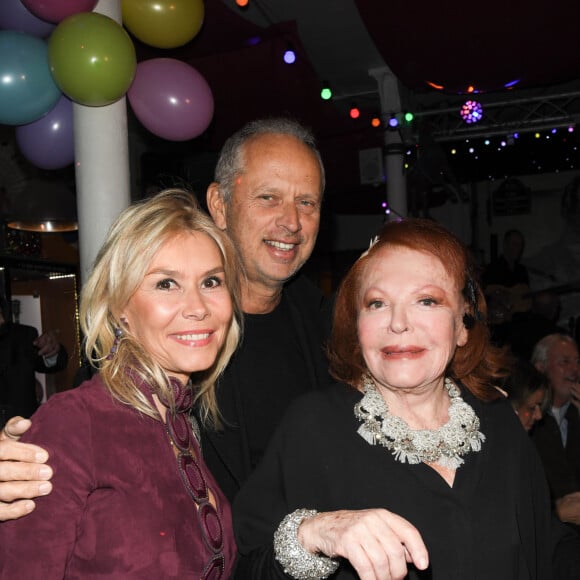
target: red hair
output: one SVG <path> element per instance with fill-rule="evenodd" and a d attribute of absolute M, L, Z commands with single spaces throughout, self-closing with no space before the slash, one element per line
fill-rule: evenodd
<path fill-rule="evenodd" d="M 338 290 L 335 306 L 332 332 L 327 351 L 331 374 L 335 379 L 357 388 L 367 370 L 358 339 L 358 317 L 361 305 L 361 287 L 368 266 L 385 247 L 399 247 L 430 254 L 438 259 L 461 291 L 467 306 L 464 323 L 469 332 L 466 345 L 457 347 L 446 373 L 461 383 L 479 399 L 489 401 L 501 396 L 496 388 L 492 386 L 495 381 L 506 374 L 509 362 L 503 351 L 491 345 L 486 320 L 487 307 L 484 296 L 475 277 L 475 267 L 470 253 L 460 240 L 442 226 L 430 220 L 413 218 L 384 224 L 375 244 L 354 264 L 343 280 Z"/>

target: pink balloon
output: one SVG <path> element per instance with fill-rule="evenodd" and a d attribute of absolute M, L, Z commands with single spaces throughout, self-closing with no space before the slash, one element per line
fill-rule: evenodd
<path fill-rule="evenodd" d="M 22 4 L 32 13 L 42 19 L 54 23 L 58 23 L 67 17 L 82 12 L 91 12 L 95 7 L 98 0 L 21 0 Z"/>
<path fill-rule="evenodd" d="M 213 117 L 214 109 L 213 94 L 206 80 L 195 68 L 181 61 L 169 58 L 158 58 L 140 62 L 137 66 L 135 78 L 127 93 L 130 104 L 137 118 L 149 131 L 162 138 L 173 141 L 184 141 L 197 137 L 207 129 Z"/>
<path fill-rule="evenodd" d="M 74 162 L 74 139 L 72 102 L 63 94 L 54 108 L 38 121 L 16 127 L 15 134 L 17 143 L 20 151 L 34 166 L 49 170 L 64 168 Z"/>

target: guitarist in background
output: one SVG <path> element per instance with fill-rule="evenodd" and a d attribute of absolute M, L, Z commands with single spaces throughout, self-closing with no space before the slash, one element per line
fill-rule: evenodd
<path fill-rule="evenodd" d="M 549 288 L 558 292 L 561 307 L 558 320 L 558 324 L 564 328 L 577 339 L 580 339 L 580 174 L 569 182 L 563 191 L 560 207 L 562 220 L 560 236 L 552 243 L 543 247 L 539 252 L 525 260 L 531 275 L 531 286 L 534 291 Z M 542 271 L 544 276 L 536 277 L 535 271 Z"/>
<path fill-rule="evenodd" d="M 489 264 L 482 274 L 482 282 L 488 305 L 488 316 L 492 341 L 499 346 L 509 346 L 513 354 L 525 360 L 529 360 L 535 343 L 546 335 L 556 333 L 568 333 L 567 329 L 557 324 L 560 308 L 559 296 L 549 289 L 532 292 L 530 289 L 528 269 L 520 262 L 525 246 L 524 235 L 518 229 L 510 229 L 505 234 L 503 240 L 503 253 Z"/>
<path fill-rule="evenodd" d="M 520 261 L 524 251 L 525 245 L 525 240 L 523 235 L 518 229 L 510 229 L 504 234 L 502 254 L 494 260 L 485 268 L 482 278 L 482 283 L 484 288 L 491 285 L 496 285 L 511 288 L 517 285 L 522 284 L 529 287 L 529 276 L 526 267 Z"/>
<path fill-rule="evenodd" d="M 488 305 L 488 319 L 492 341 L 498 346 L 508 344 L 512 319 L 514 312 L 524 312 L 530 308 L 526 302 L 525 297 L 529 290 L 529 277 L 527 269 L 520 261 L 524 251 L 525 241 L 523 234 L 518 229 L 510 229 L 504 234 L 502 253 L 483 270 L 481 282 Z"/>

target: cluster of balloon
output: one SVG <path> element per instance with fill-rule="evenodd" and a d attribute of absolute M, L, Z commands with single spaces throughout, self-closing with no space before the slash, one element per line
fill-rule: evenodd
<path fill-rule="evenodd" d="M 94 107 L 109 105 L 127 95 L 136 116 L 149 131 L 165 139 L 179 141 L 191 139 L 201 134 L 209 125 L 213 117 L 214 105 L 212 92 L 202 75 L 194 68 L 184 62 L 169 58 L 154 59 L 137 64 L 134 45 L 125 28 L 107 16 L 93 12 L 98 0 L 0 0 L 0 104 L 0 124 L 16 125 L 16 139 L 21 152 L 33 164 L 44 169 L 58 169 L 74 162 L 74 144 L 72 114 L 73 103 Z M 123 22 L 127 30 L 142 42 L 157 48 L 175 48 L 192 40 L 202 27 L 204 16 L 204 0 L 121 0 Z"/>

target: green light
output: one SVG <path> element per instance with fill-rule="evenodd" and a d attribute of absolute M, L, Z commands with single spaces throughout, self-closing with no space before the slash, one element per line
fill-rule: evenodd
<path fill-rule="evenodd" d="M 414 117 L 413 113 L 409 112 L 406 112 L 404 116 L 404 118 L 407 123 L 411 123 L 413 121 Z"/>
<path fill-rule="evenodd" d="M 323 87 L 323 89 L 321 91 L 320 95 L 323 100 L 327 100 L 331 99 L 332 95 L 332 92 L 330 88 L 328 87 Z"/>

